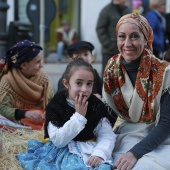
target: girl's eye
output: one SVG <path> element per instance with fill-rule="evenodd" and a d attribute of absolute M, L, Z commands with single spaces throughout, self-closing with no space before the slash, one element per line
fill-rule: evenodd
<path fill-rule="evenodd" d="M 93 83 L 87 83 L 88 86 L 92 86 Z"/>
<path fill-rule="evenodd" d="M 83 83 L 79 82 L 76 82 L 77 85 L 81 85 Z"/>
<path fill-rule="evenodd" d="M 41 62 L 41 60 L 40 60 L 36 62 L 36 64 L 40 64 Z"/>

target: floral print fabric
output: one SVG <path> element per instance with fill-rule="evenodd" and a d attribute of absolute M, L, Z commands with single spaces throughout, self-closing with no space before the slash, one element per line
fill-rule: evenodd
<path fill-rule="evenodd" d="M 27 153 L 21 153 L 17 155 L 17 158 L 22 166 L 25 170 L 92 170 L 93 168 L 86 166 L 81 158 L 78 156 L 69 152 L 68 146 L 62 148 L 58 148 L 50 141 L 45 144 L 39 141 L 35 140 L 30 140 L 28 143 L 28 148 L 26 152 Z M 111 165 L 107 164 L 102 164 L 97 167 L 96 166 L 96 170 L 111 170 Z"/>

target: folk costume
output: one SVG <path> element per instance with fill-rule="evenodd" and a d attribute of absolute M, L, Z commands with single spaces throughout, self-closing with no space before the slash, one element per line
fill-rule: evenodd
<path fill-rule="evenodd" d="M 16 45 L 12 47 L 7 51 L 6 55 L 3 60 L 4 66 L 2 70 L 2 77 L 0 83 L 0 114 L 8 119 L 25 125 L 30 126 L 34 129 L 38 130 L 42 128 L 44 122 L 37 123 L 25 118 L 25 112 L 28 110 L 41 110 L 43 115 L 44 113 L 45 107 L 50 99 L 52 95 L 51 82 L 46 74 L 42 69 L 39 74 L 40 75 L 29 77 L 31 78 L 26 78 L 19 69 L 19 65 L 24 61 L 29 59 L 29 57 L 36 57 L 42 48 L 36 44 L 26 40 L 16 44 Z"/>
<path fill-rule="evenodd" d="M 138 25 L 142 31 L 147 41 L 147 46 L 145 47 L 141 56 L 135 60 L 129 63 L 126 62 L 121 54 L 116 55 L 109 60 L 104 73 L 104 78 L 103 99 L 121 118 L 125 120 L 122 124 L 117 127 L 115 131 L 118 135 L 113 155 L 114 162 L 123 154 L 129 151 L 133 153 L 138 160 L 134 167 L 131 169 L 136 170 L 143 169 L 147 170 L 152 169 L 158 170 L 169 169 L 170 165 L 169 159 L 170 139 L 170 106 L 168 103 L 170 99 L 170 67 L 167 62 L 162 61 L 156 58 L 152 53 L 152 47 L 153 33 L 147 21 L 143 17 L 136 14 L 130 14 L 121 18 L 117 26 L 117 30 L 120 25 L 127 22 Z"/>
<path fill-rule="evenodd" d="M 21 154 L 17 155 L 17 157 L 22 166 L 22 167 L 30 169 L 37 168 L 49 170 L 72 169 L 94 169 L 86 164 L 88 159 L 91 155 L 95 155 L 100 157 L 104 160 L 102 164 L 95 168 L 98 169 L 111 169 L 111 155 L 114 145 L 116 137 L 110 125 L 110 123 L 106 117 L 107 108 L 105 106 L 98 98 L 93 95 L 92 94 L 88 100 L 88 107 L 87 112 L 85 117 L 76 112 L 75 111 L 74 105 L 73 101 L 67 98 L 65 91 L 62 91 L 57 93 L 47 106 L 46 111 L 45 138 L 49 137 L 50 141 L 45 144 L 35 140 L 29 142 L 29 147 L 26 153 Z"/>

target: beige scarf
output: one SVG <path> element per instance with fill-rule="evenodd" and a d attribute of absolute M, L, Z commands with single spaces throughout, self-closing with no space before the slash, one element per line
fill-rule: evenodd
<path fill-rule="evenodd" d="M 9 95 L 12 99 L 12 106 L 19 109 L 31 109 L 35 108 L 40 109 L 44 109 L 48 102 L 49 96 L 51 89 L 51 84 L 47 75 L 41 70 L 40 74 L 38 76 L 34 76 L 29 79 L 24 76 L 19 69 L 17 69 L 13 68 L 10 72 L 9 70 L 8 73 L 2 77 L 0 84 L 0 103 L 2 102 L 3 98 L 7 95 Z"/>

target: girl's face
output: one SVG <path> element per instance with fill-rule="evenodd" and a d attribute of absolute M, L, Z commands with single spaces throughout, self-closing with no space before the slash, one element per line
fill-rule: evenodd
<path fill-rule="evenodd" d="M 93 84 L 94 80 L 94 76 L 93 73 L 88 70 L 84 67 L 77 67 L 74 72 L 70 78 L 69 82 L 66 81 L 68 80 L 63 79 L 63 83 L 66 88 L 68 89 L 69 95 L 69 99 L 75 101 L 76 96 L 79 96 L 80 94 L 84 97 L 89 98 L 92 92 Z"/>
<path fill-rule="evenodd" d="M 25 62 L 21 64 L 21 70 L 24 75 L 24 76 L 28 78 L 32 76 L 37 76 L 40 72 L 41 67 L 42 69 L 42 56 L 40 52 L 38 55 L 28 62 Z"/>
<path fill-rule="evenodd" d="M 142 53 L 145 45 L 147 45 L 147 43 L 142 32 L 140 30 L 138 26 L 134 24 L 130 23 L 125 23 L 120 26 L 118 31 L 117 44 L 119 50 L 126 62 L 130 62 L 138 58 Z"/>

